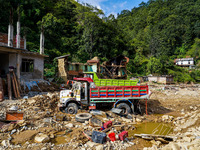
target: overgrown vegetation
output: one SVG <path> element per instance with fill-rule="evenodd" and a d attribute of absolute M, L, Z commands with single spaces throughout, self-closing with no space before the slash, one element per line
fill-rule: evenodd
<path fill-rule="evenodd" d="M 104 17 L 103 11 L 96 8 L 88 4 L 82 5 L 73 0 L 10 0 L 6 1 L 0 0 L 0 32 L 7 33 L 7 29 L 9 22 L 9 13 L 12 8 L 14 12 L 14 23 L 16 23 L 17 17 L 20 11 L 20 18 L 22 31 L 21 35 L 27 35 L 27 48 L 32 51 L 39 51 L 39 35 L 42 27 L 45 32 L 45 52 L 49 57 L 45 66 L 45 74 L 47 77 L 56 76 L 54 58 L 61 55 L 70 54 L 71 61 L 85 62 L 95 56 L 98 56 L 102 61 L 116 56 L 120 54 L 123 54 L 130 58 L 130 63 L 127 68 L 136 76 L 141 75 L 156 74 L 160 75 L 167 74 L 174 75 L 176 82 L 198 82 L 200 74 L 198 69 L 200 54 L 200 0 L 150 0 L 146 3 L 141 3 L 140 6 L 131 10 L 123 10 L 116 18 L 112 15 Z M 190 70 L 174 66 L 173 60 L 176 58 L 183 58 L 187 56 L 194 57 L 197 68 L 196 70 Z"/>

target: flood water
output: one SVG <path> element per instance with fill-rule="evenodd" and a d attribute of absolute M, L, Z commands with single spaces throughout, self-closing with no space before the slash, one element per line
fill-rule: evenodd
<path fill-rule="evenodd" d="M 173 132 L 173 128 L 170 124 L 160 123 L 150 122 L 146 122 L 148 123 L 143 123 L 135 125 L 136 129 L 134 130 L 130 130 L 128 131 L 129 135 L 130 136 L 134 136 L 134 134 L 150 134 L 163 135 L 167 135 L 172 132 Z"/>

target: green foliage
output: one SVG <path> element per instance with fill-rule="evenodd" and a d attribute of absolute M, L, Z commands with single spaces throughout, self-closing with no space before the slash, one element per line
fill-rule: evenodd
<path fill-rule="evenodd" d="M 194 43 L 191 47 L 191 49 L 186 53 L 189 55 L 195 58 L 198 57 L 200 57 L 200 39 L 196 38 Z"/>
<path fill-rule="evenodd" d="M 13 25 L 16 26 L 16 22 L 20 17 L 21 25 L 21 35 L 27 37 L 27 47 L 30 51 L 39 52 L 39 42 L 40 32 L 44 29 L 45 41 L 45 54 L 49 56 L 46 60 L 45 65 L 45 76 L 52 77 L 56 75 L 56 63 L 53 61 L 55 57 L 63 55 L 70 54 L 69 61 L 85 62 L 95 56 L 99 57 L 102 62 L 121 54 L 131 58 L 127 68 L 134 76 L 142 75 L 146 75 L 150 73 L 159 75 L 168 74 L 174 75 L 176 82 L 184 82 L 199 81 L 199 72 L 195 70 L 189 73 L 189 70 L 174 66 L 173 60 L 177 58 L 182 58 L 188 55 L 195 58 L 195 62 L 198 63 L 200 56 L 200 0 L 193 1 L 183 0 L 150 0 L 146 3 L 141 3 L 138 7 L 131 10 L 124 10 L 115 18 L 113 14 L 105 18 L 103 11 L 95 7 L 88 4 L 82 5 L 74 0 L 61 0 L 57 1 L 47 0 L 12 0 L 6 1 L 0 0 L 0 32 L 6 33 L 8 25 L 11 19 L 9 19 L 10 10 L 13 10 Z"/>
<path fill-rule="evenodd" d="M 147 68 L 148 74 L 161 74 L 162 72 L 163 65 L 160 61 L 160 60 L 154 57 L 150 57 L 150 60 L 148 61 Z"/>

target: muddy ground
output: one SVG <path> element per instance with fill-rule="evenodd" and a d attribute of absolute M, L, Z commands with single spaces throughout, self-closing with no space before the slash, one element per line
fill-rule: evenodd
<path fill-rule="evenodd" d="M 10 101 L 6 100 L 0 103 L 0 119 L 3 120 L 5 116 L 5 112 L 12 106 L 18 106 L 18 111 L 24 112 L 24 120 L 17 122 L 10 122 L 0 121 L 0 149 L 44 149 L 42 150 L 51 149 L 97 149 L 101 150 L 106 149 L 167 149 L 184 149 L 193 150 L 200 149 L 200 108 L 200 85 L 179 85 L 167 86 L 155 84 L 149 86 L 152 93 L 151 97 L 148 101 L 148 115 L 145 114 L 145 100 L 141 100 L 140 105 L 141 105 L 142 115 L 129 115 L 129 117 L 122 117 L 113 113 L 106 109 L 102 109 L 102 115 L 93 115 L 94 118 L 97 118 L 104 122 L 111 120 L 113 123 L 113 127 L 107 133 L 108 136 L 109 132 L 114 132 L 117 134 L 124 130 L 128 131 L 129 135 L 126 141 L 118 141 L 112 142 L 108 140 L 106 144 L 100 144 L 88 141 L 90 140 L 84 136 L 83 131 L 88 131 L 99 130 L 99 127 L 92 124 L 87 121 L 84 123 L 77 122 L 75 119 L 75 115 L 71 115 L 61 112 L 56 108 L 59 100 L 59 93 L 55 92 L 44 95 L 39 95 L 25 99 Z M 136 134 L 140 134 L 144 133 L 157 135 L 160 134 L 164 136 L 166 135 L 173 137 L 173 141 L 168 141 L 163 137 L 159 139 L 155 138 L 149 140 L 133 136 Z M 79 110 L 80 111 L 77 113 L 88 112 L 87 110 Z M 109 117 L 105 114 L 109 114 Z"/>

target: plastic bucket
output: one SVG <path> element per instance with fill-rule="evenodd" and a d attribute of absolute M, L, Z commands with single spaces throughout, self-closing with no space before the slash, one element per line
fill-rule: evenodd
<path fill-rule="evenodd" d="M 107 135 L 109 136 L 107 137 L 109 137 L 111 141 L 116 141 L 115 133 L 111 133 Z"/>

